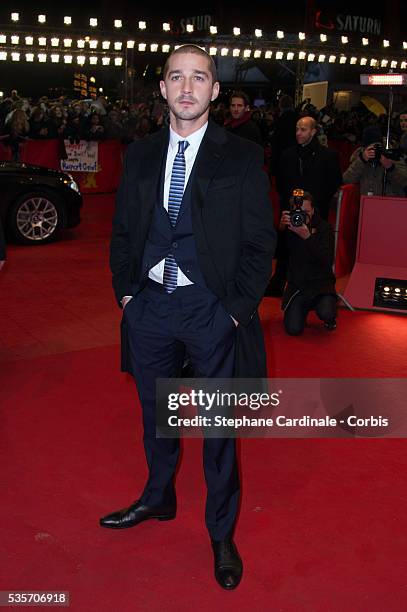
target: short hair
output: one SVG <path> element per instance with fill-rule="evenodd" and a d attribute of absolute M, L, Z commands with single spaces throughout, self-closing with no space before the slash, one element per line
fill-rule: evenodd
<path fill-rule="evenodd" d="M 250 106 L 250 100 L 247 94 L 244 92 L 240 90 L 235 90 L 237 91 L 233 91 L 229 99 L 231 103 L 232 98 L 240 98 L 244 100 L 245 106 Z"/>
<path fill-rule="evenodd" d="M 204 57 L 208 60 L 208 66 L 214 83 L 218 81 L 217 72 L 216 66 L 212 57 L 205 50 L 200 47 L 196 45 L 190 44 L 182 45 L 173 51 L 167 59 L 164 66 L 163 71 L 163 79 L 165 79 L 168 73 L 169 69 L 169 63 L 172 56 L 178 54 L 186 54 L 188 53 L 200 55 Z"/>

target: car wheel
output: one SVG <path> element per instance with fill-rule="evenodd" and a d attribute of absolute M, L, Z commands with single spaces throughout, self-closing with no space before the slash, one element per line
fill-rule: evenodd
<path fill-rule="evenodd" d="M 56 195 L 45 191 L 38 191 L 29 193 L 19 197 L 11 207 L 10 218 L 10 228 L 16 241 L 23 244 L 41 244 L 49 242 L 57 238 L 59 232 L 66 224 L 66 214 L 63 206 Z"/>

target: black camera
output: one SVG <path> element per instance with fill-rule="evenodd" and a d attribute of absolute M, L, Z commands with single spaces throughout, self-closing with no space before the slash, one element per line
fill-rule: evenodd
<path fill-rule="evenodd" d="M 378 165 L 382 154 L 385 157 L 394 161 L 400 160 L 401 156 L 401 152 L 399 148 L 385 148 L 381 143 L 374 143 L 373 147 L 375 154 L 371 161 L 374 165 Z"/>
<path fill-rule="evenodd" d="M 304 191 L 301 189 L 294 189 L 292 195 L 291 202 L 290 200 L 291 209 L 289 213 L 291 225 L 295 227 L 301 227 L 302 225 L 306 225 L 309 221 L 309 214 L 302 210 L 302 207 L 304 199 Z"/>

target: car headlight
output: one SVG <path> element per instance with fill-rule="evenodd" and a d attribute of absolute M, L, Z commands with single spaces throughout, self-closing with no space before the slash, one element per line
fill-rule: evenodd
<path fill-rule="evenodd" d="M 70 181 L 64 181 L 68 187 L 69 187 L 75 191 L 79 194 L 80 194 L 80 191 L 79 186 L 71 174 L 68 174 Z"/>

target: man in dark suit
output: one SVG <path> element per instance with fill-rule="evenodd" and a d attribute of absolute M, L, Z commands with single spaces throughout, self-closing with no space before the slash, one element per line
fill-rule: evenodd
<path fill-rule="evenodd" d="M 129 146 L 114 219 L 111 246 L 111 266 L 116 299 L 124 309 L 122 324 L 123 356 L 136 381 L 143 412 L 144 444 L 149 476 L 141 497 L 130 506 L 101 519 L 101 526 L 112 528 L 131 527 L 147 519 L 169 520 L 176 516 L 174 477 L 179 453 L 179 439 L 156 438 L 155 409 L 155 384 L 157 378 L 179 377 L 185 353 L 189 357 L 195 375 L 203 378 L 266 377 L 265 350 L 257 309 L 269 277 L 275 241 L 267 178 L 262 169 L 263 153 L 259 146 L 232 135 L 208 120 L 210 102 L 217 97 L 219 90 L 215 66 L 211 57 L 199 47 L 186 45 L 175 50 L 166 62 L 160 87 L 170 109 L 170 127 Z M 207 486 L 206 521 L 214 554 L 216 579 L 223 588 L 232 589 L 239 584 L 242 573 L 242 562 L 232 538 L 238 509 L 240 490 L 234 439 L 204 438 L 204 467 Z"/>

